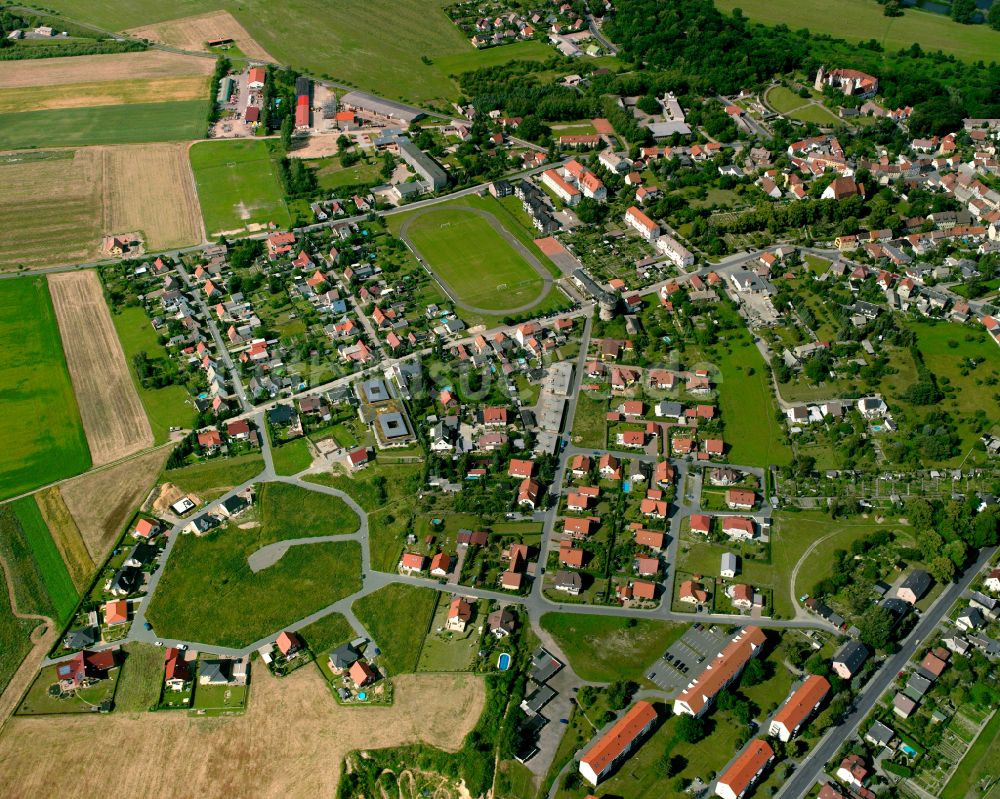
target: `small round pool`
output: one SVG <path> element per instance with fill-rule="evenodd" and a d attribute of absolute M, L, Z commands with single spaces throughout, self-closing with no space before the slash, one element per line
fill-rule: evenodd
<path fill-rule="evenodd" d="M 363 701 L 366 700 L 367 696 L 366 692 L 360 692 L 358 695 L 359 700 Z"/>
<path fill-rule="evenodd" d="M 511 656 L 505 652 L 500 654 L 498 661 L 498 669 L 501 671 L 505 671 L 509 669 L 511 662 Z"/>

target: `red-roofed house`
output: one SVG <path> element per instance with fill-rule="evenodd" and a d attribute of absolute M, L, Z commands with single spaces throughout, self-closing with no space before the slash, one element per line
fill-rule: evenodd
<path fill-rule="evenodd" d="M 783 706 L 773 718 L 769 730 L 770 735 L 777 735 L 784 743 L 790 741 L 799 731 L 808 718 L 814 713 L 830 691 L 831 687 L 827 679 L 819 675 L 810 675 L 802 683 L 788 698 Z"/>
<path fill-rule="evenodd" d="M 541 488 L 538 482 L 526 477 L 520 484 L 517 501 L 519 505 L 529 506 L 533 511 L 536 507 L 540 498 Z"/>
<path fill-rule="evenodd" d="M 430 572 L 431 576 L 438 577 L 444 577 L 447 575 L 451 565 L 451 560 L 448 554 L 441 552 L 432 557 Z"/>
<path fill-rule="evenodd" d="M 426 558 L 418 553 L 411 553 L 405 552 L 403 555 L 399 565 L 400 570 L 410 573 L 423 571 L 425 567 Z"/>
<path fill-rule="evenodd" d="M 755 739 L 718 779 L 715 794 L 726 799 L 739 799 L 744 796 L 764 771 L 775 756 L 772 748 L 765 740 Z"/>
<path fill-rule="evenodd" d="M 128 622 L 128 601 L 123 599 L 109 601 L 103 606 L 104 622 L 107 626 L 114 626 Z"/>
<path fill-rule="evenodd" d="M 760 627 L 748 626 L 740 631 L 718 655 L 706 665 L 704 669 L 675 700 L 673 708 L 675 714 L 684 713 L 698 717 L 704 714 L 711 706 L 718 694 L 739 676 L 750 659 L 756 656 L 767 639 Z"/>
<path fill-rule="evenodd" d="M 173 647 L 168 647 L 165 651 L 165 684 L 167 688 L 176 691 L 184 691 L 185 684 L 191 680 L 190 666 L 184 655 L 183 651 Z"/>
<path fill-rule="evenodd" d="M 530 478 L 534 472 L 534 462 L 530 460 L 516 459 L 512 459 L 509 464 L 508 475 L 512 477 L 523 478 Z"/>
<path fill-rule="evenodd" d="M 623 715 L 613 727 L 592 745 L 580 759 L 579 771 L 584 778 L 593 785 L 597 785 L 606 776 L 622 761 L 656 722 L 657 714 L 653 705 L 645 701 L 639 701 Z"/>
<path fill-rule="evenodd" d="M 753 522 L 749 519 L 741 517 L 731 516 L 723 518 L 723 533 L 734 540 L 752 540 L 755 536 L 755 531 Z"/>
<path fill-rule="evenodd" d="M 643 529 L 638 529 L 635 533 L 635 543 L 640 546 L 646 546 L 658 550 L 662 549 L 665 543 L 665 534 L 661 532 Z"/>
<path fill-rule="evenodd" d="M 711 527 L 711 517 L 705 514 L 692 514 L 690 517 L 690 528 L 691 532 L 707 535 L 710 533 Z"/>
<path fill-rule="evenodd" d="M 726 501 L 728 508 L 736 510 L 749 510 L 753 508 L 756 502 L 756 496 L 754 491 L 745 489 L 728 489 L 726 493 Z"/>
<path fill-rule="evenodd" d="M 278 649 L 285 658 L 289 658 L 293 657 L 302 649 L 304 645 L 301 638 L 294 632 L 283 631 L 277 636 L 276 643 Z"/>
<path fill-rule="evenodd" d="M 378 672 L 368 663 L 362 660 L 358 660 L 349 668 L 349 675 L 357 688 L 361 688 L 374 682 L 378 679 Z"/>
<path fill-rule="evenodd" d="M 161 530 L 158 524 L 147 519 L 142 518 L 137 521 L 135 528 L 132 534 L 134 538 L 147 540 L 156 535 Z"/>

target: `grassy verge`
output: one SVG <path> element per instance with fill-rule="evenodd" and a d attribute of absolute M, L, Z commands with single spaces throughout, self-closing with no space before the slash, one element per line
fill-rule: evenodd
<path fill-rule="evenodd" d="M 375 643 L 382 651 L 382 660 L 391 675 L 415 672 L 424 640 L 433 616 L 437 601 L 437 593 L 432 589 L 399 584 L 392 584 L 357 600 L 351 608 L 374 638 Z"/>
<path fill-rule="evenodd" d="M 178 469 L 164 471 L 161 480 L 171 482 L 182 491 L 196 494 L 202 501 L 207 502 L 220 496 L 258 474 L 263 468 L 263 458 L 255 453 L 231 458 L 218 458 Z"/>
<path fill-rule="evenodd" d="M 35 493 L 34 498 L 71 577 L 75 589 L 80 592 L 87 588 L 95 567 L 78 527 L 63 499 L 61 491 L 56 487 Z"/>
<path fill-rule="evenodd" d="M 127 654 L 115 697 L 115 709 L 127 712 L 146 712 L 159 701 L 163 679 L 164 663 L 164 649 L 152 645 L 132 642 L 122 647 Z"/>
<path fill-rule="evenodd" d="M 574 670 L 584 680 L 609 682 L 621 679 L 642 680 L 648 667 L 686 630 L 684 625 L 648 620 L 633 620 L 609 617 L 572 614 L 548 613 L 541 617 L 541 626 L 553 636 L 569 660 Z"/>
<path fill-rule="evenodd" d="M 345 617 L 339 613 L 332 613 L 302 628 L 298 631 L 303 639 L 319 660 L 325 659 L 325 653 L 346 641 L 350 640 L 355 637 L 355 632 Z"/>
<path fill-rule="evenodd" d="M 272 453 L 275 470 L 279 475 L 294 475 L 309 467 L 312 462 L 312 456 L 306 438 L 299 438 L 289 442 L 273 448 Z"/>

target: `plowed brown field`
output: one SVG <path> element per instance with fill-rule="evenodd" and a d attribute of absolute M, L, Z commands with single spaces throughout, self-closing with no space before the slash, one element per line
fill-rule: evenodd
<path fill-rule="evenodd" d="M 73 385 L 91 452 L 93 464 L 98 467 L 153 445 L 153 435 L 143 407 L 131 378 L 122 348 L 111 319 L 96 272 L 87 271 L 49 275 L 49 286 Z"/>
<path fill-rule="evenodd" d="M 208 51 L 207 41 L 227 38 L 232 39 L 242 52 L 249 58 L 263 61 L 274 62 L 274 58 L 261 47 L 238 21 L 228 11 L 218 11 L 210 13 L 168 21 L 124 31 L 134 36 L 192 51 Z"/>
<path fill-rule="evenodd" d="M 394 706 L 348 708 L 337 705 L 315 667 L 306 666 L 279 680 L 258 665 L 254 669 L 248 709 L 244 716 L 225 718 L 197 718 L 180 712 L 11 718 L 0 737 L 0 795 L 13 798 L 43 796 L 113 796 L 254 797 L 258 799 L 335 796 L 343 757 L 352 749 L 390 747 L 418 741 L 455 751 L 481 714 L 484 701 L 483 680 L 470 675 L 405 675 L 396 679 Z M 118 752 L 110 768 L 106 752 Z"/>

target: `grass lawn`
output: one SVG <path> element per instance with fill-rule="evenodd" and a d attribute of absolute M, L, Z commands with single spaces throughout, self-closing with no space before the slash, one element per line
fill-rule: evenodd
<path fill-rule="evenodd" d="M 725 13 L 739 7 L 747 19 L 771 25 L 784 24 L 793 29 L 806 28 L 817 33 L 828 34 L 851 41 L 866 41 L 874 37 L 889 51 L 907 48 L 917 41 L 925 51 L 940 50 L 969 62 L 995 60 L 1000 46 L 1000 34 L 985 25 L 961 25 L 943 15 L 907 8 L 902 16 L 894 18 L 885 17 L 880 6 L 867 0 L 839 0 L 836 14 L 830 14 L 830 4 L 824 0 L 716 0 L 715 5 Z M 844 20 L 850 20 L 850 26 L 844 26 Z"/>
<path fill-rule="evenodd" d="M 58 615 L 54 603 L 48 592 L 41 567 L 36 558 L 31 539 L 23 527 L 11 503 L 0 505 L 0 552 L 8 572 L 7 576 L 13 586 L 14 603 L 20 613 L 43 615 L 55 619 Z M 33 621 L 28 629 L 37 625 Z"/>
<path fill-rule="evenodd" d="M 204 99 L 171 102 L 56 109 L 0 114 L 0 149 L 25 149 L 43 147 L 77 146 L 190 140 L 203 137 L 206 126 L 207 103 Z"/>
<path fill-rule="evenodd" d="M 882 524 L 863 518 L 833 520 L 819 510 L 794 513 L 780 513 L 775 515 L 775 524 L 772 530 L 772 562 L 775 570 L 774 597 L 775 607 L 787 618 L 792 611 L 791 591 L 796 598 L 810 592 L 817 581 L 830 576 L 833 567 L 832 552 L 837 549 L 848 549 L 853 541 L 878 529 L 900 529 L 896 519 L 886 519 Z M 795 587 L 789 583 L 795 565 L 811 545 L 821 539 L 825 539 L 812 550 L 807 561 L 799 571 Z"/>
<path fill-rule="evenodd" d="M 323 661 L 327 652 L 341 644 L 354 638 L 355 632 L 344 616 L 339 613 L 332 613 L 297 631 L 316 656 L 318 660 Z"/>
<path fill-rule="evenodd" d="M 580 397 L 577 403 L 572 430 L 572 443 L 578 447 L 587 448 L 605 448 L 605 439 L 606 415 L 608 407 L 606 400 L 593 398 L 585 391 Z"/>
<path fill-rule="evenodd" d="M 183 491 L 196 494 L 203 502 L 209 502 L 260 473 L 263 468 L 263 458 L 255 453 L 229 458 L 218 458 L 177 469 L 164 471 L 160 480 L 164 482 L 169 481 Z"/>
<path fill-rule="evenodd" d="M 482 217 L 455 208 L 428 212 L 414 220 L 406 233 L 441 279 L 463 300 L 472 305 L 492 311 L 502 311 L 530 302 L 540 296 L 543 286 L 542 280 L 529 263 Z"/>
<path fill-rule="evenodd" d="M 172 385 L 161 388 L 144 388 L 136 376 L 132 360 L 137 353 L 144 352 L 152 359 L 163 359 L 169 356 L 157 340 L 158 336 L 144 310 L 139 307 L 125 307 L 112 310 L 112 319 L 135 385 L 148 417 L 156 444 L 168 441 L 170 427 L 192 428 L 196 420 L 196 412 L 188 392 L 181 386 Z"/>
<path fill-rule="evenodd" d="M 706 582 L 719 575 L 721 555 L 730 551 L 739 557 L 740 570 L 734 582 L 746 582 L 756 588 L 773 587 L 776 579 L 773 565 L 762 561 L 741 556 L 741 544 L 732 543 L 716 544 L 705 541 L 692 542 L 686 539 L 681 539 L 678 568 L 682 571 L 691 574 L 700 574 L 705 576 Z M 767 608 L 766 613 L 770 616 L 774 608 Z M 747 551 L 753 551 L 753 545 L 747 545 Z M 791 608 L 785 607 L 790 616 Z M 688 551 L 684 553 L 686 547 L 690 547 Z M 716 608 L 722 613 L 722 608 Z"/>
<path fill-rule="evenodd" d="M 630 627 L 628 619 L 574 614 L 547 613 L 541 617 L 541 626 L 554 637 L 577 673 L 584 680 L 610 682 L 619 679 L 643 680 L 648 667 L 685 631 L 685 625 L 641 619 Z"/>
<path fill-rule="evenodd" d="M 802 98 L 798 94 L 783 86 L 773 86 L 766 91 L 766 100 L 768 104 L 781 114 L 784 114 L 807 103 L 812 98 Z"/>
<path fill-rule="evenodd" d="M 230 140 L 196 143 L 189 152 L 207 232 L 211 239 L 220 231 L 242 230 L 246 226 L 253 223 L 262 224 L 272 221 L 282 228 L 289 227 L 291 221 L 275 163 L 277 145 L 273 141 L 257 140 Z"/>
<path fill-rule="evenodd" d="M 721 352 L 714 360 L 721 372 L 721 384 L 719 388 L 719 403 L 722 418 L 726 427 L 725 439 L 730 448 L 727 456 L 730 462 L 737 464 L 765 467 L 771 464 L 782 465 L 791 461 L 791 449 L 781 443 L 782 427 L 775 419 L 774 410 L 776 406 L 770 381 L 770 370 L 744 330 L 740 338 L 732 341 L 732 353 Z"/>
<path fill-rule="evenodd" d="M 153 645 L 133 642 L 122 647 L 127 654 L 115 697 L 115 709 L 127 712 L 145 712 L 157 703 L 160 697 L 164 674 L 164 650 Z"/>
<path fill-rule="evenodd" d="M 255 574 L 250 571 L 246 558 L 260 546 L 257 534 L 233 527 L 216 530 L 203 538 L 184 536 L 178 542 L 149 608 L 149 618 L 159 635 L 225 646 L 242 647 L 275 633 L 288 625 L 361 589 L 360 546 L 356 541 L 292 546 L 276 564 Z"/>
<path fill-rule="evenodd" d="M 95 566 L 77 525 L 66 504 L 58 487 L 52 487 L 35 493 L 34 498 L 55 544 L 61 555 L 73 584 L 78 592 L 87 591 Z"/>
<path fill-rule="evenodd" d="M 230 11 L 278 62 L 356 85 L 393 99 L 429 103 L 457 98 L 458 91 L 436 59 L 464 53 L 468 59 L 458 62 L 466 69 L 474 68 L 485 51 L 477 53 L 469 41 L 442 11 L 452 0 L 401 0 L 388 4 L 349 0 L 334 4 L 313 0 L 292 0 L 279 4 L 266 0 L 187 0 L 167 6 L 151 0 L 122 0 L 113 12 L 85 0 L 55 0 L 53 8 L 76 20 L 93 22 L 112 31 L 222 9 Z M 510 51 L 513 58 L 517 45 L 498 48 Z M 420 61 L 423 54 L 431 63 Z"/>
<path fill-rule="evenodd" d="M 259 490 L 258 502 L 261 509 L 261 526 L 258 536 L 258 546 L 289 539 L 354 533 L 359 529 L 360 521 L 356 514 L 339 498 L 285 483 L 264 483 Z"/>
<path fill-rule="evenodd" d="M 788 114 L 790 118 L 799 120 L 805 122 L 811 122 L 821 125 L 829 126 L 839 124 L 843 124 L 842 120 L 836 115 L 823 106 L 818 104 L 808 104 Z"/>
<path fill-rule="evenodd" d="M 480 636 L 477 632 L 477 626 L 484 623 L 488 602 L 479 602 L 474 605 L 474 615 L 464 632 L 460 633 L 445 629 L 450 605 L 449 597 L 440 593 L 431 625 L 420 652 L 418 670 L 422 672 L 449 672 L 469 670 L 478 651 Z"/>
<path fill-rule="evenodd" d="M 419 489 L 422 483 L 423 464 L 387 464 L 376 462 L 355 475 L 333 474 L 309 475 L 310 481 L 336 488 L 350 495 L 369 515 L 369 542 L 372 568 L 382 571 L 394 572 L 402 552 L 405 535 L 412 517 L 411 498 Z"/>
<path fill-rule="evenodd" d="M 18 521 L 31 550 L 34 561 L 41 575 L 46 591 L 51 599 L 57 615 L 57 620 L 60 624 L 67 622 L 76 607 L 79 597 L 72 580 L 33 497 L 25 497 L 11 504 Z"/>
<path fill-rule="evenodd" d="M 963 799 L 970 795 L 976 795 L 975 786 L 983 779 L 991 775 L 995 781 L 998 771 L 997 764 L 1000 763 L 1000 712 L 995 712 L 991 720 L 982 731 L 973 745 L 967 752 L 941 794 L 941 799 Z"/>
<path fill-rule="evenodd" d="M 248 690 L 248 686 L 230 685 L 199 685 L 195 685 L 193 707 L 196 710 L 239 712 L 245 711 Z"/>
<path fill-rule="evenodd" d="M 9 421 L 5 428 L 4 444 L 0 458 L 0 500 L 87 470 L 91 463 L 89 450 L 67 368 L 47 283 L 44 278 L 19 278 L 0 282 L 0 346 L 5 354 L 0 367 L 0 409 Z"/>
<path fill-rule="evenodd" d="M 370 163 L 364 161 L 360 161 L 352 166 L 346 168 L 340 165 L 339 157 L 335 156 L 329 159 L 324 159 L 325 163 L 316 170 L 316 175 L 319 186 L 325 190 L 334 191 L 342 187 L 361 184 L 367 185 L 376 182 L 380 182 L 381 163 L 374 160 Z"/>
<path fill-rule="evenodd" d="M 90 687 L 78 689 L 73 695 L 62 698 L 49 694 L 49 688 L 58 681 L 56 664 L 42 669 L 29 689 L 16 711 L 17 715 L 71 714 L 93 712 L 93 708 L 105 700 L 114 697 L 117 683 L 121 673 L 120 667 L 111 670 L 108 679 L 102 680 Z"/>
<path fill-rule="evenodd" d="M 275 470 L 280 475 L 294 475 L 309 467 L 312 462 L 312 456 L 306 438 L 298 438 L 272 449 Z"/>
<path fill-rule="evenodd" d="M 977 441 L 980 434 L 971 422 L 976 412 L 985 412 L 986 417 L 996 422 L 1000 417 L 1000 403 L 995 382 L 1000 376 L 1000 360 L 997 356 L 997 347 L 982 330 L 972 331 L 964 326 L 952 323 L 940 323 L 912 322 L 911 327 L 917 335 L 918 345 L 925 364 L 936 377 L 941 388 L 947 392 L 947 397 L 932 410 L 946 409 L 956 423 L 961 441 L 961 455 L 947 464 L 957 466 Z M 970 357 L 982 362 L 962 375 L 963 367 L 968 367 Z M 910 406 L 917 415 L 922 416 L 932 409 Z M 899 403 L 898 397 L 890 394 L 890 402 Z"/>
<path fill-rule="evenodd" d="M 464 72 L 471 71 L 482 68 L 501 66 L 513 60 L 532 61 L 545 61 L 555 54 L 554 48 L 545 41 L 532 40 L 479 50 L 472 49 L 455 54 L 434 59 L 434 65 L 443 76 L 457 76 Z"/>
<path fill-rule="evenodd" d="M 403 673 L 415 672 L 427 632 L 430 628 L 438 597 L 437 592 L 432 589 L 400 584 L 392 584 L 359 599 L 353 604 L 352 609 L 360 621 L 373 636 L 375 644 L 382 652 L 381 661 L 391 676 Z"/>

